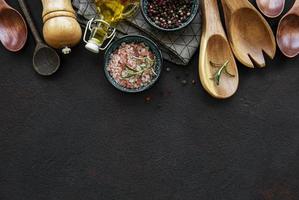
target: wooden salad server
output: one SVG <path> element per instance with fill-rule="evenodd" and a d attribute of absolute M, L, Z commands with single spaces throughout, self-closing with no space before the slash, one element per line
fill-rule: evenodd
<path fill-rule="evenodd" d="M 291 10 L 283 17 L 279 23 L 279 25 L 277 31 L 277 42 L 280 49 L 284 55 L 290 58 L 292 58 L 298 55 L 299 53 L 299 0 L 296 0 Z"/>
<path fill-rule="evenodd" d="M 239 78 L 237 66 L 231 49 L 223 28 L 221 21 L 217 3 L 217 0 L 202 0 L 203 18 L 203 27 L 200 50 L 199 63 L 199 74 L 201 82 L 205 90 L 211 95 L 216 98 L 225 99 L 231 97 L 237 90 L 239 82 Z"/>
<path fill-rule="evenodd" d="M 285 0 L 256 0 L 257 5 L 261 12 L 266 16 L 272 18 L 278 17 L 283 12 L 285 5 Z"/>
<path fill-rule="evenodd" d="M 261 67 L 265 67 L 266 64 L 263 52 L 269 56 L 272 60 L 274 58 L 276 51 L 276 43 L 275 38 L 270 26 L 260 13 L 256 9 L 248 0 L 221 0 L 223 7 L 227 31 L 228 35 L 228 39 L 235 55 L 240 62 L 247 67 L 254 68 L 254 66 Z"/>
<path fill-rule="evenodd" d="M 52 47 L 58 49 L 62 49 L 63 54 L 67 54 L 71 51 L 70 47 L 77 45 L 80 41 L 82 36 L 82 31 L 80 26 L 76 19 L 76 15 L 71 3 L 71 0 L 41 0 L 43 5 L 43 14 L 42 12 L 44 26 L 43 27 L 43 35 L 45 40 L 48 45 Z"/>
<path fill-rule="evenodd" d="M 25 21 L 21 14 L 16 10 L 9 6 L 5 1 L 6 0 L 0 0 L 0 40 L 1 42 L 7 50 L 14 52 L 18 51 L 23 48 L 27 40 L 28 31 L 27 30 L 27 26 Z"/>

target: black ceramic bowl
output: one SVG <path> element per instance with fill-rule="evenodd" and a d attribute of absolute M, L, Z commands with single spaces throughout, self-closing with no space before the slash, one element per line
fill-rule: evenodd
<path fill-rule="evenodd" d="M 121 91 L 129 93 L 136 93 L 144 91 L 152 87 L 158 80 L 161 74 L 163 62 L 163 60 L 161 52 L 155 43 L 151 40 L 150 39 L 143 36 L 133 35 L 129 35 L 121 38 L 113 42 L 110 45 L 107 49 L 104 56 L 104 67 L 105 75 L 109 82 L 116 88 Z M 157 74 L 152 80 L 150 83 L 144 86 L 137 89 L 132 89 L 126 88 L 118 84 L 111 75 L 108 71 L 107 68 L 109 64 L 111 58 L 111 54 L 117 50 L 121 45 L 123 43 L 144 43 L 150 50 L 155 56 L 156 60 L 155 73 Z"/>
<path fill-rule="evenodd" d="M 141 11 L 143 16 L 144 16 L 146 22 L 150 24 L 153 27 L 159 30 L 168 32 L 177 31 L 182 29 L 186 27 L 193 21 L 197 14 L 199 7 L 199 0 L 192 0 L 193 5 L 192 6 L 191 14 L 188 19 L 188 20 L 181 24 L 179 27 L 166 29 L 157 25 L 148 15 L 148 0 L 140 0 Z"/>

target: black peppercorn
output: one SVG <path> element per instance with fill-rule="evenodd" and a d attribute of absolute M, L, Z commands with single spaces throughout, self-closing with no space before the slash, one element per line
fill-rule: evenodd
<path fill-rule="evenodd" d="M 182 80 L 181 82 L 184 87 L 187 83 L 187 80 Z"/>
<path fill-rule="evenodd" d="M 182 25 L 182 24 L 188 20 L 191 15 L 192 8 L 192 4 L 191 0 L 183 0 L 185 1 L 179 0 L 149 0 L 147 5 L 148 15 L 153 22 L 157 25 L 161 27 L 166 29 L 171 28 L 176 28 Z"/>

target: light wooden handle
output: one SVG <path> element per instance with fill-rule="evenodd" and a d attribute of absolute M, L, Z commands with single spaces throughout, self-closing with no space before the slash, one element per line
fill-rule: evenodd
<path fill-rule="evenodd" d="M 6 0 L 0 0 L 0 9 L 5 8 L 10 6 L 4 1 Z"/>
<path fill-rule="evenodd" d="M 292 12 L 298 15 L 299 15 L 299 0 L 296 0 L 292 9 Z"/>
<path fill-rule="evenodd" d="M 223 30 L 218 7 L 217 0 L 204 0 L 202 1 L 203 11 L 203 19 L 204 25 L 206 32 L 207 36 L 209 36 L 213 34 L 223 34 Z"/>

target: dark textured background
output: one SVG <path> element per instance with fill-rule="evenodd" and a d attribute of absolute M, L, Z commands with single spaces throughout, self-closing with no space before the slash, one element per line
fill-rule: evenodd
<path fill-rule="evenodd" d="M 204 92 L 197 79 L 197 55 L 188 67 L 184 68 L 165 63 L 165 68 L 170 66 L 171 72 L 164 71 L 159 83 L 148 92 L 136 95 L 127 95 L 116 90 L 104 79 L 102 55 L 95 55 L 86 51 L 82 44 L 75 48 L 70 56 L 62 57 L 62 67 L 54 77 L 44 78 L 37 75 L 32 68 L 31 58 L 34 48 L 34 41 L 30 34 L 26 47 L 20 52 L 16 54 L 8 52 L 0 45 L 0 200 L 140 200 L 299 200 L 299 194 L 299 103 L 299 59 L 285 59 L 279 51 L 274 61 L 268 61 L 268 68 L 251 70 L 240 65 L 240 87 L 238 93 L 231 99 L 224 101 L 214 100 Z M 41 29 L 41 5 L 39 0 L 27 0 L 40 31 Z M 10 4 L 19 9 L 16 0 L 8 0 Z M 277 20 L 272 20 L 273 29 L 276 30 Z M 189 82 L 185 87 L 180 82 L 185 79 Z M 289 0 L 286 7 L 289 8 L 294 1 Z M 192 79 L 196 79 L 196 85 L 191 84 Z M 152 98 L 150 102 L 144 101 L 148 97 Z"/>

